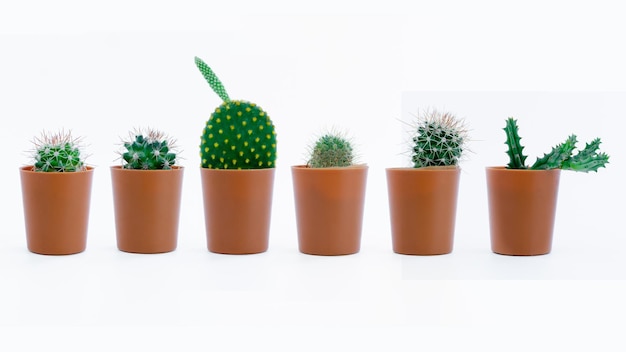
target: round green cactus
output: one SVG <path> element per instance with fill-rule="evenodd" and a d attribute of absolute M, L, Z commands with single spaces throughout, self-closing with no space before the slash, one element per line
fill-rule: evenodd
<path fill-rule="evenodd" d="M 223 102 L 211 115 L 202 132 L 200 150 L 201 164 L 202 168 L 223 169 L 252 169 L 271 168 L 275 167 L 276 157 L 276 135 L 275 128 L 270 118 L 265 111 L 255 104 L 244 100 L 231 100 L 217 77 L 209 67 L 200 59 L 196 57 L 195 62 L 198 68 L 215 92 L 219 95 Z"/>
<path fill-rule="evenodd" d="M 412 139 L 413 143 L 412 152 L 412 161 L 415 168 L 431 166 L 452 166 L 457 165 L 465 150 L 465 145 L 467 141 L 467 132 L 463 122 L 450 113 L 442 113 L 435 110 L 426 113 L 418 118 L 415 135 Z"/>
<path fill-rule="evenodd" d="M 131 134 L 131 140 L 124 141 L 125 152 L 122 153 L 123 164 L 123 168 L 128 169 L 155 170 L 169 170 L 176 162 L 177 155 L 173 150 L 173 142 L 167 138 L 162 132 L 154 130 L 150 130 L 144 135 L 141 131 L 137 131 Z"/>
<path fill-rule="evenodd" d="M 314 168 L 337 167 L 343 167 L 352 166 L 354 157 L 352 145 L 348 140 L 338 134 L 328 133 L 319 138 L 311 150 L 310 158 L 307 164 L 310 167 Z"/>
<path fill-rule="evenodd" d="M 61 131 L 55 134 L 49 134 L 43 131 L 42 135 L 34 140 L 35 148 L 33 157 L 34 159 L 34 171 L 45 172 L 71 172 L 82 171 L 86 169 L 81 152 L 81 148 L 79 144 L 79 140 L 72 137 L 70 132 Z"/>

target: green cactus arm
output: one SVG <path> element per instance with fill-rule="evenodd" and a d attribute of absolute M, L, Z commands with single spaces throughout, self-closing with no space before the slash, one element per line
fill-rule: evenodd
<path fill-rule="evenodd" d="M 204 61 L 197 57 L 195 57 L 195 63 L 198 68 L 213 90 L 224 102 L 229 102 L 230 100 L 229 96 L 226 91 L 224 87 L 219 79 L 208 65 Z"/>
<path fill-rule="evenodd" d="M 566 170 L 570 170 L 580 172 L 587 172 L 592 171 L 597 172 L 598 169 L 605 166 L 609 161 L 609 157 L 606 153 L 597 153 L 601 142 L 600 138 L 596 138 L 591 143 L 587 143 L 584 149 L 564 162 L 562 168 Z"/>
<path fill-rule="evenodd" d="M 576 145 L 577 139 L 576 135 L 570 135 L 566 141 L 552 148 L 552 150 L 541 158 L 537 158 L 536 162 L 529 169 L 538 170 L 545 170 L 549 169 L 562 168 L 564 162 L 570 158 Z"/>
<path fill-rule="evenodd" d="M 508 147 L 507 153 L 510 159 L 510 161 L 506 168 L 513 169 L 526 169 L 525 160 L 528 156 L 523 155 L 523 147 L 520 142 L 521 138 L 518 133 L 517 121 L 510 116 L 506 121 L 506 126 L 504 130 L 506 134 L 506 143 Z"/>

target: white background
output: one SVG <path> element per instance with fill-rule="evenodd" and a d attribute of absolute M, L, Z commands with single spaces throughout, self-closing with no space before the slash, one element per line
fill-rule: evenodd
<path fill-rule="evenodd" d="M 620 143 L 625 114 L 624 14 L 617 2 L 501 1 L 363 2 L 306 5 L 283 1 L 210 3 L 109 1 L 96 5 L 80 1 L 0 3 L 0 139 L 4 142 L 3 207 L 0 235 L 0 350 L 256 350 L 459 349 L 507 350 L 566 349 L 622 350 L 626 292 L 623 217 L 624 148 Z M 219 101 L 192 62 L 197 54 L 217 72 L 232 98 L 255 101 L 269 113 L 277 128 L 279 154 L 269 252 L 260 255 L 228 256 L 207 252 L 200 192 L 198 145 L 202 126 Z M 448 110 L 467 120 L 473 141 L 463 166 L 454 253 L 445 256 L 411 257 L 392 254 L 384 167 L 408 166 L 406 125 L 418 110 L 431 107 Z M 611 165 L 596 174 L 562 173 L 553 254 L 525 259 L 496 255 L 490 252 L 484 167 L 507 163 L 502 128 L 507 116 L 517 117 L 530 162 L 574 132 L 582 143 L 600 136 L 603 150 L 611 155 Z M 160 128 L 178 140 L 186 169 L 178 249 L 166 255 L 132 255 L 116 250 L 109 166 L 116 164 L 120 138 L 134 127 Z M 307 144 L 328 127 L 346 131 L 358 148 L 361 161 L 370 165 L 361 253 L 352 256 L 318 257 L 298 253 L 289 166 L 304 163 Z M 89 163 L 95 167 L 87 251 L 76 256 L 52 257 L 32 254 L 26 250 L 18 167 L 29 162 L 30 140 L 43 130 L 66 128 L 84 137 Z"/>

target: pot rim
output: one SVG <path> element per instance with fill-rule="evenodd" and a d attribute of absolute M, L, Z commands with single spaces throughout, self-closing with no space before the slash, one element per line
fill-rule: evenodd
<path fill-rule="evenodd" d="M 305 164 L 303 166 L 302 164 L 298 165 L 292 165 L 291 167 L 292 169 L 296 169 L 303 170 L 301 169 L 311 170 L 311 172 L 321 172 L 325 170 L 344 170 L 363 169 L 367 169 L 370 167 L 366 164 L 364 163 L 362 164 L 357 164 L 345 167 L 331 167 L 317 168 L 313 168 Z"/>
<path fill-rule="evenodd" d="M 199 167 L 200 171 L 203 172 L 227 173 L 240 172 L 248 172 L 252 173 L 256 172 L 259 173 L 264 172 L 275 171 L 276 169 L 275 167 L 269 168 L 246 169 L 217 169 L 211 168 Z"/>
<path fill-rule="evenodd" d="M 484 168 L 489 171 L 510 172 L 508 173 L 523 172 L 529 173 L 532 172 L 560 172 L 561 170 L 560 168 L 546 169 L 536 170 L 538 169 L 510 169 L 505 166 L 488 166 Z"/>
<path fill-rule="evenodd" d="M 168 170 L 158 169 L 154 170 L 134 169 L 126 169 L 121 167 L 123 166 L 119 165 L 114 165 L 109 167 L 112 170 L 116 170 L 120 172 L 133 172 L 138 171 L 147 172 L 145 171 L 152 172 L 167 172 L 179 170 L 183 170 L 184 166 L 175 165 L 171 167 L 172 168 Z"/>
<path fill-rule="evenodd" d="M 86 166 L 85 170 L 70 172 L 46 172 L 34 171 L 34 165 L 28 165 L 24 166 L 18 167 L 21 172 L 36 174 L 59 175 L 64 175 L 79 174 L 88 172 L 92 172 L 96 168 L 93 166 Z"/>
<path fill-rule="evenodd" d="M 457 171 L 461 169 L 458 165 L 453 165 L 451 166 L 431 166 L 418 168 L 410 167 L 390 167 L 384 169 L 388 171 L 409 172 L 453 172 Z"/>

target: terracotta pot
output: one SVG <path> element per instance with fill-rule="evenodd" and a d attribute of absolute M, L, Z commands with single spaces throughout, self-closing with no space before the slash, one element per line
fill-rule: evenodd
<path fill-rule="evenodd" d="M 561 169 L 545 170 L 515 170 L 502 167 L 486 167 L 489 212 L 492 250 L 496 253 L 510 255 L 537 255 L 546 254 L 551 251 L 560 173 Z"/>
<path fill-rule="evenodd" d="M 431 255 L 446 254 L 452 252 L 454 235 L 460 171 L 459 167 L 430 167 L 426 168 L 386 168 L 393 249 L 395 253 L 414 255 Z"/>
<path fill-rule="evenodd" d="M 113 166 L 111 169 L 117 244 L 119 250 L 127 252 L 140 253 L 157 253 L 170 252 L 176 249 L 177 243 L 182 184 L 184 167 L 174 167 L 170 170 L 138 170 L 124 169 L 120 166 Z"/>
<path fill-rule="evenodd" d="M 232 254 L 251 254 L 265 252 L 268 247 L 275 168 L 260 169 L 230 170 L 201 168 L 201 176 L 204 204 L 206 233 L 208 250 L 215 253 Z"/>
<path fill-rule="evenodd" d="M 299 249 L 302 253 L 317 255 L 344 255 L 358 253 L 360 248 L 365 192 L 368 167 L 364 165 L 336 168 L 311 168 L 301 165 L 292 167 L 292 173 L 298 235 Z"/>
<path fill-rule="evenodd" d="M 27 243 L 28 249 L 33 253 L 53 255 L 62 255 L 79 253 L 85 251 L 86 243 L 93 171 L 93 167 L 87 167 L 87 170 L 78 172 L 34 172 L 32 166 L 20 167 L 20 173 Z"/>

